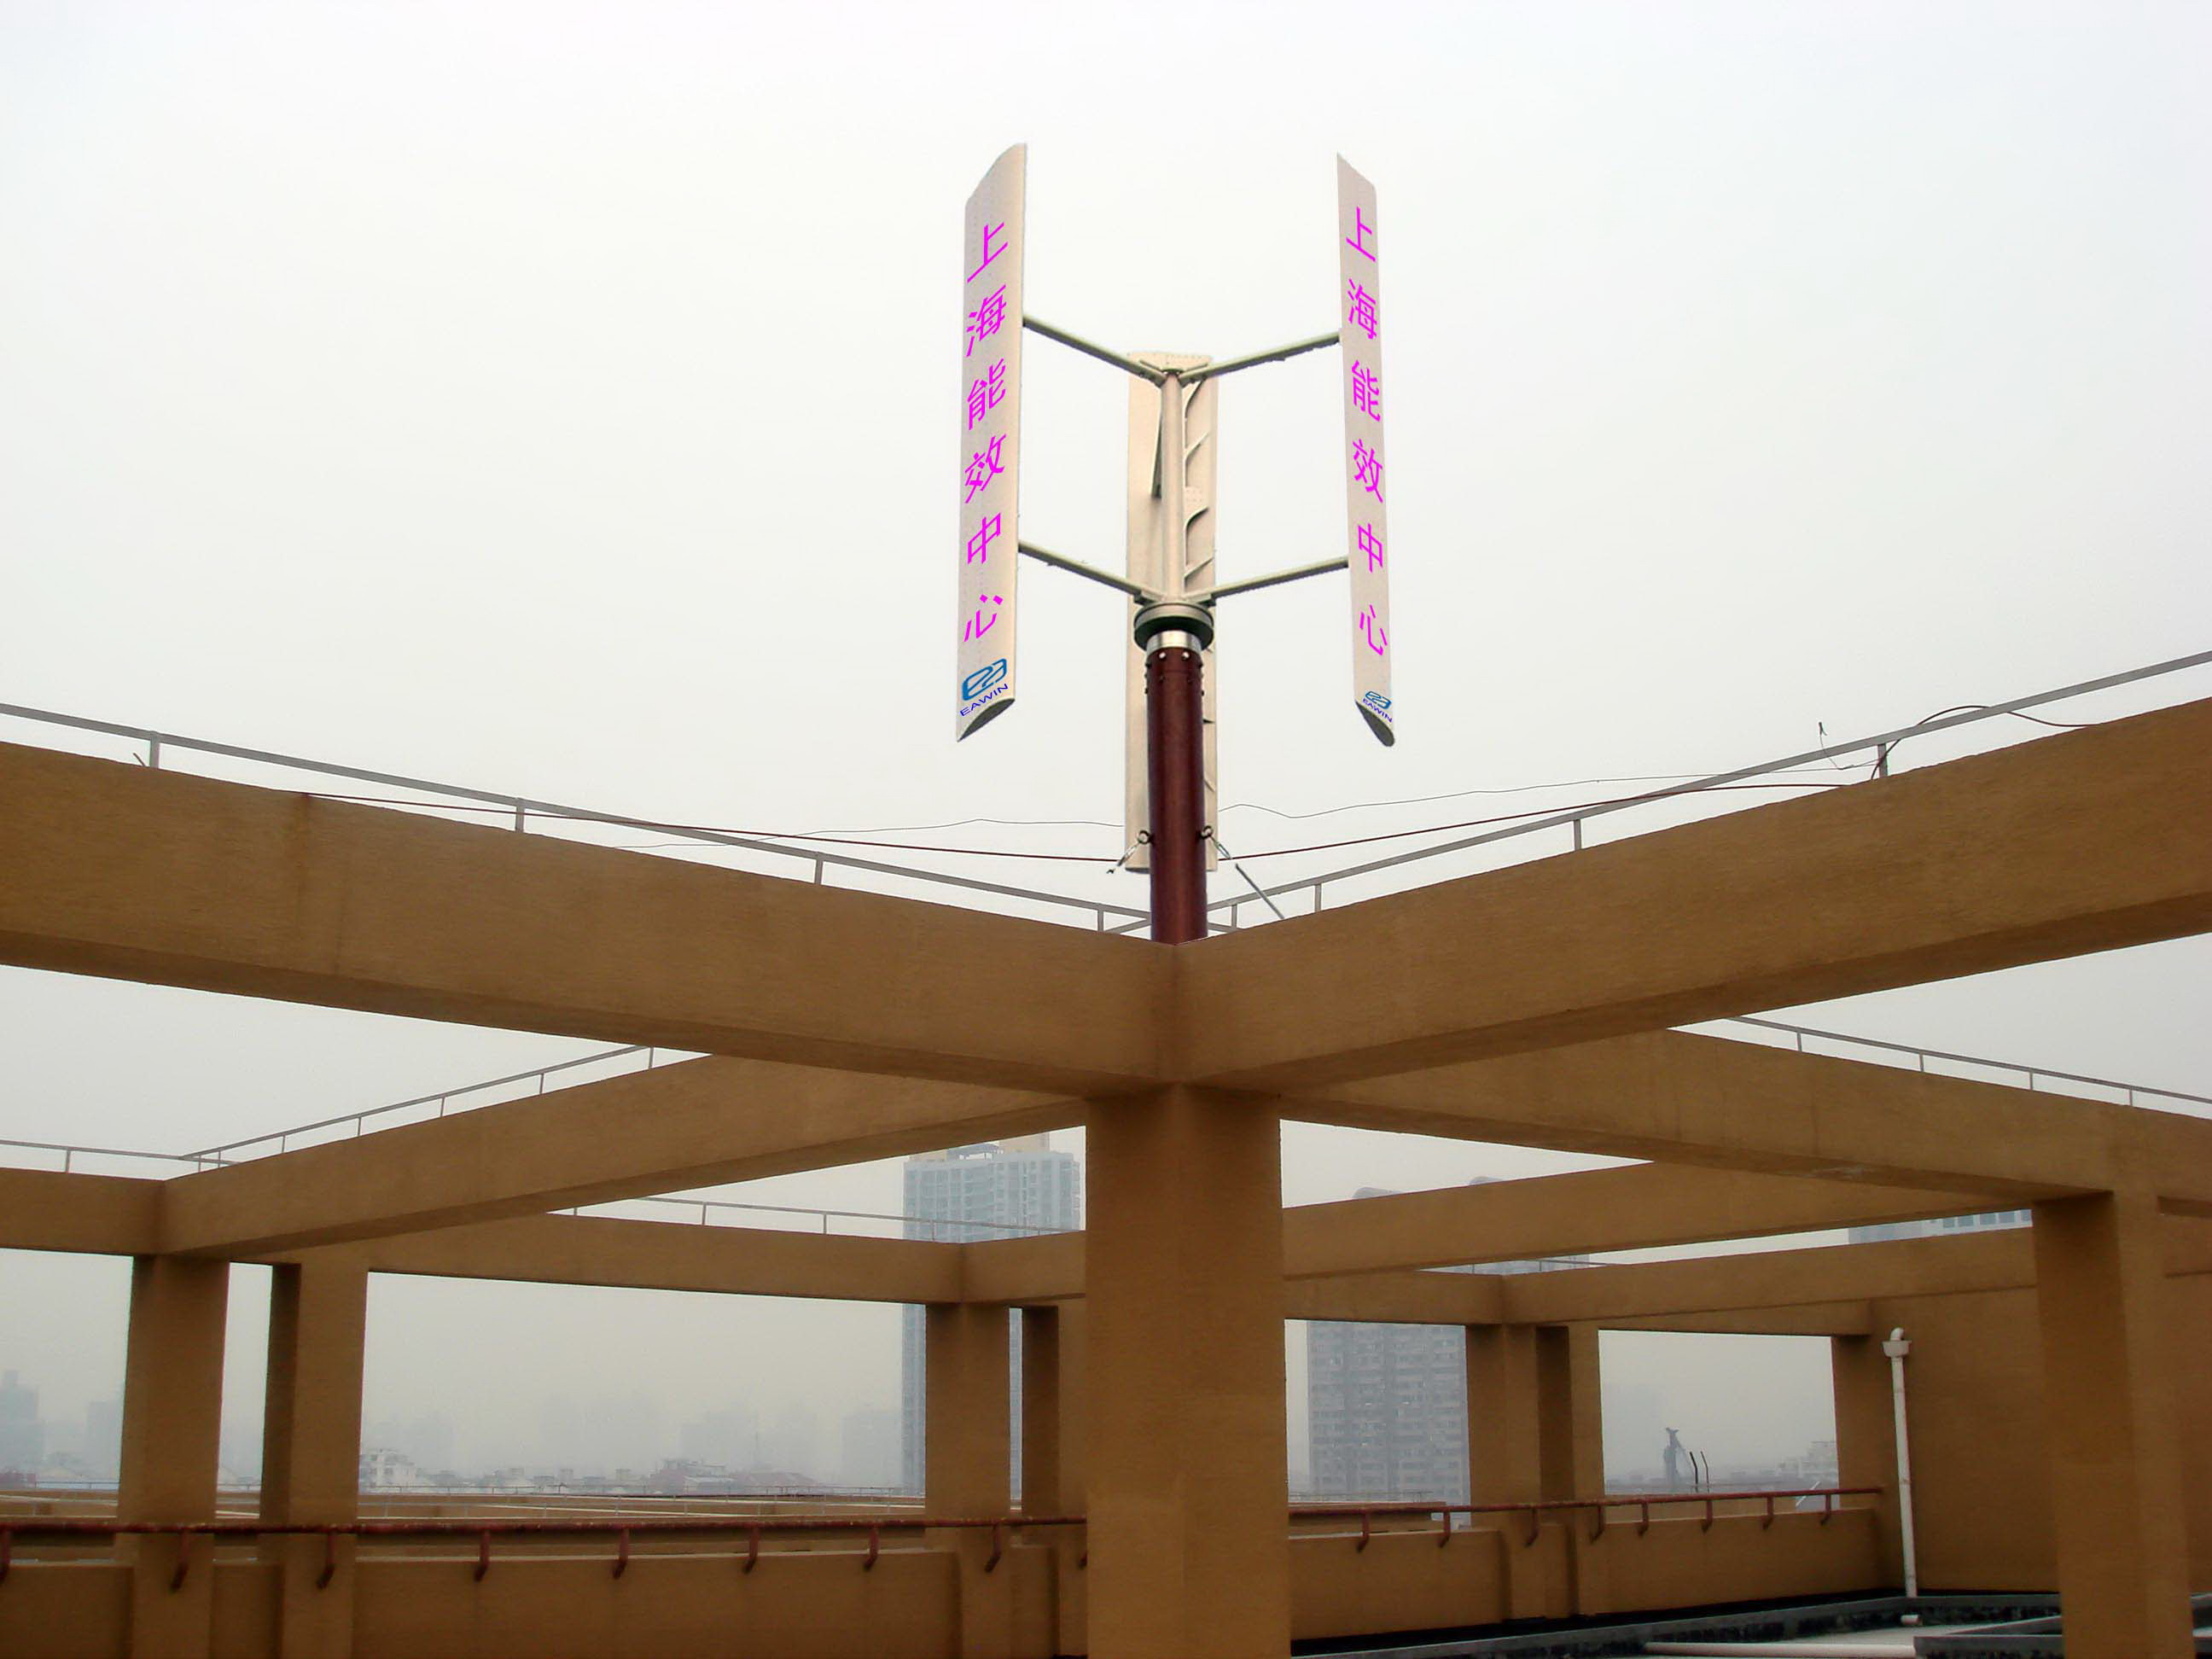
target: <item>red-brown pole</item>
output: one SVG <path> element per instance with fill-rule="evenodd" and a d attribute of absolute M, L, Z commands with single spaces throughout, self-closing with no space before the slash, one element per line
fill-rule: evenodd
<path fill-rule="evenodd" d="M 1203 938 L 1206 932 L 1206 873 L 1202 659 L 1190 645 L 1161 641 L 1148 653 L 1146 665 L 1152 930 L 1155 942 L 1178 944 Z M 1171 633 L 1170 640 L 1189 637 Z"/>

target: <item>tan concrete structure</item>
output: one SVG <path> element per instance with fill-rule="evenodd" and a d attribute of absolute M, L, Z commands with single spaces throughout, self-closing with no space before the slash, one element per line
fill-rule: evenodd
<path fill-rule="evenodd" d="M 265 1538 L 258 1550 L 154 1534 L 90 1554 L 24 1537 L 0 1592 L 0 1655 L 836 1654 L 1274 1657 L 1294 1639 L 1881 1588 L 1900 1575 L 1883 1334 L 1909 1330 L 1922 1578 L 1929 1588 L 2063 1591 L 2070 1650 L 2091 1659 L 2168 1659 L 2188 1650 L 2184 1595 L 2212 1571 L 2212 1125 L 2164 1114 L 1670 1032 L 1669 1024 L 2176 936 L 2212 925 L 2212 704 L 2192 705 L 1176 949 L 10 746 L 0 753 L 0 963 L 705 1052 L 710 1057 L 167 1182 L 0 1171 L 0 1246 L 135 1257 L 119 1515 L 186 1523 L 211 1517 L 228 1264 L 274 1261 L 264 1522 L 343 1525 L 353 1514 L 367 1274 L 387 1272 L 911 1302 L 928 1306 L 928 1519 L 998 1522 L 975 1529 L 884 1522 L 878 1547 L 834 1534 L 775 1546 L 750 1572 L 697 1542 L 644 1545 L 618 1575 L 596 1546 L 514 1551 L 481 1577 L 465 1547 Z M 1446 1534 L 1432 1521 L 1286 1523 L 1282 1320 L 1290 1316 L 1443 1322 L 1468 1328 L 1472 1470 L 1478 1495 L 1506 1504 L 1600 1496 L 1599 1328 L 1784 1330 L 1830 1337 L 1845 1484 L 1886 1489 L 1832 1516 L 1533 1510 Z M 957 1246 L 556 1216 L 555 1209 L 1083 1123 L 1091 1140 L 1091 1232 Z M 1283 1210 L 1278 1123 L 1286 1117 L 1650 1158 L 1635 1168 Z M 1419 1267 L 1750 1237 L 2032 1205 L 2033 1238 L 1984 1236 L 1497 1279 Z M 1011 1510 L 1006 1331 L 1011 1306 L 1027 1310 L 1022 1510 L 1086 1516 L 1082 1528 L 1026 1525 Z"/>
<path fill-rule="evenodd" d="M 1101 1655 L 1207 1654 L 1223 1659 L 1259 1659 L 1286 1651 L 1291 1626 L 1288 1561 L 1280 1540 L 1287 1503 L 1281 1292 L 1279 1130 L 1274 1113 L 1243 1098 L 1177 1087 L 1119 1101 L 1093 1116 L 1089 1136 L 1091 1260 L 1087 1263 L 1091 1651 Z"/>
<path fill-rule="evenodd" d="M 344 1263 L 280 1264 L 272 1273 L 260 1509 L 261 1520 L 276 1525 L 343 1523 L 356 1520 L 368 1280 L 366 1270 Z M 264 1554 L 279 1566 L 278 1644 L 286 1659 L 346 1659 L 353 1646 L 350 1582 L 356 1553 L 352 1540 L 322 1541 L 311 1537 L 276 1536 L 264 1542 Z"/>
<path fill-rule="evenodd" d="M 225 1320 L 230 1268 L 228 1263 L 143 1255 L 133 1262 L 117 1512 L 125 1521 L 190 1522 L 213 1519 L 218 1463 Z M 214 1553 L 210 1540 L 155 1535 L 131 1540 L 127 1627 L 132 1652 L 196 1659 L 208 1651 Z"/>

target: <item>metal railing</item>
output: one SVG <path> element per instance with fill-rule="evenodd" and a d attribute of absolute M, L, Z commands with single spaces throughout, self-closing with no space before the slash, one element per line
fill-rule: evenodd
<path fill-rule="evenodd" d="M 477 1541 L 476 1579 L 482 1581 L 492 1565 L 492 1539 L 603 1536 L 617 1540 L 611 1575 L 620 1578 L 629 1565 L 632 1535 L 684 1538 L 743 1534 L 748 1538 L 742 1571 L 751 1572 L 761 1559 L 761 1538 L 775 1534 L 866 1533 L 869 1546 L 860 1568 L 872 1570 L 880 1555 L 884 1531 L 989 1529 L 994 1546 L 982 1571 L 991 1572 L 1001 1561 L 1006 1529 L 1072 1527 L 1085 1524 L 1084 1516 L 1017 1516 L 994 1517 L 901 1517 L 888 1520 L 841 1516 L 744 1518 L 691 1517 L 486 1521 L 477 1519 L 369 1520 L 327 1523 L 267 1523 L 258 1521 L 132 1522 L 108 1519 L 60 1518 L 0 1519 L 0 1587 L 6 1583 L 15 1538 L 57 1540 L 148 1536 L 249 1540 L 283 1536 L 314 1536 L 325 1541 L 324 1564 L 315 1588 L 326 1589 L 336 1573 L 337 1539 L 454 1539 Z M 179 1549 L 168 1588 L 180 1589 L 189 1573 L 190 1552 Z"/>
<path fill-rule="evenodd" d="M 56 1152 L 61 1154 L 61 1169 L 64 1173 L 72 1172 L 75 1158 L 94 1156 L 186 1164 L 204 1169 L 208 1161 L 199 1156 L 25 1139 L 0 1139 L 0 1147 Z"/>
<path fill-rule="evenodd" d="M 696 1199 L 654 1195 L 610 1200 L 549 1212 L 578 1218 L 624 1205 L 647 1205 L 696 1214 L 698 1224 L 710 1225 L 716 1212 L 742 1212 L 804 1217 L 819 1221 L 819 1232 L 829 1235 L 832 1219 L 889 1223 L 926 1231 L 904 1233 L 907 1242 L 971 1242 L 960 1235 L 981 1234 L 1011 1237 L 1048 1236 L 1073 1230 L 1058 1227 L 743 1200 Z M 72 1173 L 76 1159 L 91 1156 L 185 1164 L 201 1169 L 241 1161 L 216 1158 L 208 1153 L 181 1154 L 0 1138 L 0 1149 L 34 1150 L 61 1154 L 61 1172 Z"/>
<path fill-rule="evenodd" d="M 287 1536 L 319 1537 L 325 1546 L 317 1589 L 326 1588 L 336 1575 L 339 1538 L 475 1540 L 478 1547 L 474 1577 L 481 1582 L 491 1568 L 494 1538 L 611 1537 L 617 1542 L 611 1572 L 620 1578 L 631 1563 L 631 1538 L 744 1536 L 744 1571 L 751 1572 L 761 1560 L 761 1540 L 769 1534 L 866 1534 L 869 1542 L 860 1569 L 872 1570 L 880 1557 L 883 1533 L 989 1529 L 993 1548 L 981 1570 L 989 1573 L 1001 1562 L 1007 1532 L 1086 1526 L 1087 1516 L 1013 1514 L 994 1516 L 866 1518 L 849 1516 L 733 1518 L 702 1516 L 491 1521 L 474 1519 L 361 1520 L 347 1522 L 277 1524 L 252 1520 L 141 1522 L 98 1518 L 0 1518 L 0 1587 L 6 1583 L 16 1540 L 116 1540 L 128 1535 L 247 1540 Z M 1763 1528 L 1773 1524 L 1776 1498 L 1821 1498 L 1823 1526 L 1837 1513 L 1838 1498 L 1881 1493 L 1880 1486 L 1829 1486 L 1790 1490 L 1637 1495 L 1496 1504 L 1405 1504 L 1297 1506 L 1288 1510 L 1290 1522 L 1342 1518 L 1359 1520 L 1358 1551 L 1372 1542 L 1375 1520 L 1438 1516 L 1438 1547 L 1452 1542 L 1454 1515 L 1527 1515 L 1530 1528 L 1522 1544 L 1534 1544 L 1546 1514 L 1592 1512 L 1592 1541 L 1604 1533 L 1607 1510 L 1637 1508 L 1638 1534 L 1649 1531 L 1653 1505 L 1702 1504 L 1705 1530 L 1715 1524 L 1717 1503 L 1764 1499 Z M 179 1589 L 188 1575 L 191 1553 L 180 1547 L 168 1587 Z M 1080 1551 L 1075 1565 L 1087 1566 L 1087 1545 Z"/>
<path fill-rule="evenodd" d="M 1808 1038 L 1911 1056 L 1924 1072 L 1931 1060 L 2021 1074 L 2032 1090 L 2043 1081 L 2076 1083 L 2117 1091 L 2132 1106 L 2142 1095 L 2212 1107 L 2212 1096 L 2131 1083 L 2002 1059 L 1960 1054 L 1749 1016 L 1738 1016 L 1705 1024 L 1738 1025 L 1789 1035 L 1802 1052 Z M 630 1046 L 611 1049 L 349 1114 L 340 1115 L 198 1150 L 183 1157 L 213 1163 L 229 1162 L 239 1149 L 276 1143 L 276 1151 L 287 1150 L 292 1138 L 347 1124 L 357 1136 L 366 1121 L 382 1115 L 435 1104 L 438 1116 L 445 1115 L 451 1102 L 463 1097 L 512 1085 L 536 1082 L 536 1093 L 544 1094 L 547 1078 L 557 1073 L 644 1054 L 647 1070 L 658 1062 L 664 1050 Z"/>
<path fill-rule="evenodd" d="M 1521 1541 L 1525 1547 L 1538 1540 L 1543 1516 L 1553 1513 L 1589 1512 L 1593 1519 L 1588 1539 L 1594 1542 L 1607 1529 L 1607 1510 L 1637 1508 L 1638 1536 L 1649 1531 L 1653 1505 L 1695 1504 L 1704 1506 L 1702 1530 L 1710 1530 L 1717 1518 L 1717 1503 L 1764 1500 L 1762 1529 L 1771 1526 L 1777 1516 L 1775 1499 L 1821 1498 L 1820 1524 L 1826 1526 L 1838 1510 L 1838 1498 L 1880 1494 L 1886 1489 L 1878 1486 L 1835 1486 L 1773 1490 L 1710 1491 L 1688 1493 L 1611 1494 L 1595 1498 L 1502 1503 L 1455 1504 L 1419 1501 L 1368 1504 L 1302 1506 L 1292 1510 L 1292 1519 L 1358 1519 L 1360 1525 L 1358 1549 L 1364 1551 L 1373 1540 L 1373 1520 L 1436 1516 L 1439 1519 L 1437 1542 L 1440 1547 L 1451 1542 L 1453 1515 L 1527 1515 L 1529 1530 Z"/>
<path fill-rule="evenodd" d="M 277 1142 L 276 1151 L 289 1151 L 290 1139 L 348 1124 L 357 1137 L 368 1120 L 403 1111 L 436 1105 L 435 1117 L 444 1117 L 455 1099 L 516 1084 L 536 1083 L 535 1094 L 544 1094 L 548 1079 L 556 1073 L 641 1054 L 646 1057 L 642 1071 L 659 1065 L 663 1051 L 653 1046 L 631 1045 L 606 1049 L 534 1068 L 346 1114 L 342 1114 L 198 1150 L 187 1156 L 218 1164 L 235 1161 L 228 1155 L 243 1148 Z"/>
<path fill-rule="evenodd" d="M 328 762 L 19 705 L 0 703 L 0 716 L 146 744 L 145 764 L 158 768 L 166 748 L 392 787 L 502 811 L 516 832 L 526 832 L 532 816 L 547 823 L 584 823 L 650 831 L 708 846 L 732 848 L 811 866 L 811 882 L 821 885 L 829 869 L 849 870 L 1086 913 L 1098 931 L 1133 934 L 1149 926 L 1149 912 L 1140 908 L 901 865 L 758 836 L 713 830 Z M 1256 902 L 1279 917 L 1275 898 L 1304 891 L 1319 911 L 1328 885 L 1447 855 L 1561 828 L 1569 830 L 1572 850 L 1582 850 L 1588 821 L 1872 750 L 1881 772 L 1897 744 L 2088 694 L 2212 664 L 2211 650 L 1960 712 L 1951 712 L 1888 732 L 1733 769 L 1627 797 L 1547 812 L 1521 823 L 1263 887 L 1247 879 L 1252 890 L 1209 902 L 1208 916 L 1226 912 L 1226 921 L 1209 921 L 1209 931 L 1233 931 L 1241 927 L 1242 907 Z M 434 812 L 440 801 L 389 805 Z"/>
<path fill-rule="evenodd" d="M 826 866 L 861 870 L 1092 912 L 1100 931 L 1129 933 L 1147 924 L 1145 913 L 1126 907 L 681 826 L 326 763 L 9 704 L 0 704 L 0 715 L 144 741 L 149 765 L 158 765 L 163 745 L 511 808 L 516 830 L 525 830 L 529 816 L 652 830 L 709 844 L 737 847 L 809 862 L 819 884 Z M 1900 741 L 2023 712 L 2029 708 L 2212 664 L 2211 650 L 1966 711 L 1947 714 L 1911 726 L 1608 801 L 1565 810 L 1451 842 L 1371 860 L 1212 902 L 1208 912 L 1227 912 L 1229 921 L 1208 922 L 1213 932 L 1235 930 L 1243 905 L 1261 902 L 1279 916 L 1274 897 L 1308 890 L 1315 910 L 1322 909 L 1328 884 L 1482 846 L 1567 827 L 1576 851 L 1584 845 L 1583 825 L 1589 819 L 1687 796 L 1807 764 L 1874 750 L 1882 763 Z M 633 1044 L 175 1155 L 32 1141 L 0 1141 L 0 1145 L 60 1152 L 66 1170 L 76 1156 L 95 1155 L 221 1165 L 243 1149 L 271 1145 L 283 1152 L 295 1138 L 347 1125 L 358 1136 L 371 1119 L 433 1105 L 441 1117 L 461 1097 L 532 1082 L 541 1094 L 553 1074 L 644 1054 L 646 1070 L 660 1062 L 659 1048 Z M 2142 1096 L 2212 1107 L 2212 1097 L 1746 1017 L 1721 1022 L 1790 1034 L 1801 1050 L 1807 1037 L 1913 1056 L 1923 1071 L 1930 1060 L 2019 1073 L 2032 1090 L 2046 1079 L 2115 1091 L 2131 1106 Z M 1109 927 L 1109 914 L 1135 919 Z"/>
<path fill-rule="evenodd" d="M 811 865 L 811 884 L 822 884 L 830 869 L 865 872 L 1091 914 L 1098 931 L 1107 931 L 1109 915 L 1147 921 L 1149 912 L 1134 907 L 896 864 L 756 836 L 702 829 L 361 768 L 8 703 L 0 703 L 0 716 L 142 742 L 147 745 L 145 765 L 159 769 L 164 750 L 183 750 L 354 781 L 371 783 L 501 810 L 511 816 L 511 829 L 526 833 L 533 817 L 545 823 L 586 823 L 662 834 L 707 846 L 732 848 Z M 419 803 L 384 803 L 397 807 L 436 811 L 441 803 L 428 799 Z"/>
<path fill-rule="evenodd" d="M 240 1151 L 260 1146 L 278 1152 L 289 1150 L 292 1139 L 347 1125 L 357 1137 L 368 1121 L 390 1114 L 434 1105 L 441 1118 L 462 1097 L 508 1085 L 534 1084 L 536 1094 L 544 1094 L 549 1078 L 567 1071 L 643 1054 L 647 1070 L 672 1055 L 656 1048 L 635 1046 L 613 1048 L 351 1113 L 342 1114 L 179 1154 L 39 1140 L 0 1139 L 0 1147 L 59 1153 L 64 1172 L 83 1157 L 153 1160 L 206 1168 L 239 1162 Z M 1990 1056 L 1960 1053 L 1750 1016 L 1737 1016 L 1700 1024 L 1741 1027 L 1789 1037 L 1796 1051 L 1807 1052 L 1808 1039 L 1908 1057 L 1924 1073 L 1935 1063 L 2016 1074 L 2029 1090 L 2051 1092 L 2051 1083 L 2112 1091 L 2126 1106 L 2138 1106 L 2146 1098 L 2212 1109 L 2212 1096 Z M 651 1197 L 572 1207 L 567 1213 L 579 1214 L 615 1203 L 645 1203 L 696 1211 L 703 1225 L 718 1209 L 817 1217 L 825 1233 L 832 1218 L 1019 1234 L 1049 1233 L 1063 1230 L 898 1214 L 731 1200 Z"/>
<path fill-rule="evenodd" d="M 2042 1080 L 2053 1080 L 2110 1090 L 2123 1095 L 2125 1105 L 2136 1106 L 2142 1095 L 2212 1108 L 2212 1096 L 2154 1087 L 2051 1067 L 1930 1048 L 1748 1016 L 1739 1016 L 1712 1023 L 1747 1026 L 1791 1035 L 1797 1052 L 1806 1052 L 1805 1041 L 1808 1037 L 1914 1057 L 1921 1072 L 1928 1072 L 1930 1060 L 2023 1074 L 2029 1090 L 2036 1090 Z"/>
<path fill-rule="evenodd" d="M 1008 1236 L 1045 1236 L 1071 1231 L 1064 1228 L 838 1209 L 828 1209 L 735 1200 L 699 1200 L 658 1196 L 605 1201 L 602 1205 L 574 1206 L 563 1212 L 574 1217 L 622 1203 L 648 1204 L 698 1212 L 700 1225 L 710 1224 L 710 1211 L 740 1211 L 817 1217 L 821 1219 L 821 1231 L 827 1235 L 831 1218 L 901 1224 L 930 1230 L 927 1236 L 906 1235 L 908 1242 L 968 1242 L 960 1238 L 939 1239 L 938 1231 L 956 1232 L 964 1231 Z"/>

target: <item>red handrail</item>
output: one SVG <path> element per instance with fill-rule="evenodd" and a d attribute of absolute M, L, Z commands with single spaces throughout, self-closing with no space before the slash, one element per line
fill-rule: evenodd
<path fill-rule="evenodd" d="M 1762 1529 L 1772 1526 L 1777 1498 L 1818 1497 L 1824 1499 L 1820 1522 L 1825 1526 L 1835 1512 L 1838 1498 L 1879 1494 L 1886 1489 L 1877 1486 L 1668 1493 L 1613 1493 L 1594 1498 L 1483 1504 L 1443 1504 L 1407 1500 L 1343 1505 L 1305 1504 L 1292 1507 L 1292 1520 L 1357 1518 L 1361 1525 L 1357 1551 L 1364 1551 L 1371 1540 L 1375 1516 L 1438 1516 L 1443 1525 L 1438 1546 L 1449 1544 L 1452 1515 L 1527 1514 L 1530 1526 L 1523 1547 L 1536 1543 L 1544 1511 L 1591 1511 L 1593 1524 L 1588 1538 L 1595 1543 L 1605 1529 L 1605 1511 L 1612 1507 L 1634 1505 L 1639 1510 L 1638 1535 L 1649 1532 L 1652 1504 L 1683 1504 L 1704 1505 L 1701 1530 L 1709 1530 L 1716 1519 L 1714 1505 L 1720 1501 L 1753 1500 L 1765 1504 Z"/>
<path fill-rule="evenodd" d="M 116 1538 L 129 1535 L 234 1538 L 291 1535 L 319 1536 L 326 1544 L 317 1589 L 329 1585 L 337 1567 L 334 1540 L 340 1537 L 475 1538 L 478 1546 L 473 1576 L 480 1581 L 489 1571 L 493 1536 L 613 1535 L 617 1541 L 612 1574 L 622 1577 L 629 1562 L 631 1534 L 672 1534 L 744 1532 L 748 1535 L 742 1571 L 750 1573 L 758 1563 L 763 1533 L 866 1532 L 869 1537 L 863 1568 L 872 1569 L 880 1555 L 882 1530 L 991 1528 L 994 1546 L 984 1571 L 994 1570 L 1003 1555 L 1003 1528 L 1085 1526 L 1085 1516 L 995 1516 L 863 1518 L 848 1516 L 715 1517 L 690 1516 L 543 1520 L 421 1519 L 319 1523 L 270 1523 L 247 1519 L 158 1522 L 76 1517 L 32 1517 L 0 1520 L 0 1584 L 7 1582 L 16 1536 L 33 1539 Z M 1535 1543 L 1544 1512 L 1594 1511 L 1593 1541 L 1603 1530 L 1605 1510 L 1619 1504 L 1639 1509 L 1638 1533 L 1648 1530 L 1653 1504 L 1704 1504 L 1704 1527 L 1710 1528 L 1717 1501 L 1761 1500 L 1766 1505 L 1761 1529 L 1771 1525 L 1777 1498 L 1821 1497 L 1823 1526 L 1833 1514 L 1840 1497 L 1879 1494 L 1883 1487 L 1866 1486 L 1767 1491 L 1606 1495 L 1594 1498 L 1464 1504 L 1399 1501 L 1364 1504 L 1294 1506 L 1291 1519 L 1358 1518 L 1361 1525 L 1358 1549 L 1364 1551 L 1372 1539 L 1375 1516 L 1439 1516 L 1439 1547 L 1450 1542 L 1452 1515 L 1526 1514 L 1531 1528 L 1523 1546 Z M 189 1557 L 181 1547 L 171 1589 L 182 1585 Z M 1087 1565 L 1087 1547 L 1077 1565 Z"/>

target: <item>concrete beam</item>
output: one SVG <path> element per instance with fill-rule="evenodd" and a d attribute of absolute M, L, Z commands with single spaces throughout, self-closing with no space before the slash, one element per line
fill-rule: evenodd
<path fill-rule="evenodd" d="M 2212 927 L 2212 701 L 2135 716 L 1885 780 L 1725 816 L 1187 945 L 1172 953 L 1180 980 L 1179 1075 L 1242 1088 L 1306 1090 L 2192 934 Z"/>
<path fill-rule="evenodd" d="M 900 898 L 840 890 L 16 745 L 0 749 L 0 962 L 428 1018 L 805 1064 L 1070 1093 L 1097 1092 L 1157 1076 L 1170 963 L 1147 943 Z"/>
<path fill-rule="evenodd" d="M 1079 1298 L 1084 1293 L 1087 1235 L 1077 1231 L 984 1241 L 963 1246 L 965 1296 L 972 1301 L 1037 1304 Z"/>
<path fill-rule="evenodd" d="M 1285 1286 L 1285 1316 L 1291 1319 L 1339 1321 L 1354 1322 L 1486 1325 L 1504 1322 L 1505 1305 L 1500 1275 L 1399 1272 L 1291 1282 Z"/>
<path fill-rule="evenodd" d="M 1048 1095 L 709 1056 L 180 1177 L 165 1184 L 161 1238 L 169 1253 L 241 1255 L 448 1226 L 866 1160 L 1080 1122 L 1081 1104 Z"/>
<path fill-rule="evenodd" d="M 1615 1328 L 1633 1319 L 1706 1318 L 1719 1313 L 2032 1288 L 2036 1281 L 2031 1230 L 2018 1227 L 1843 1246 L 1740 1254 L 1681 1261 L 1607 1265 L 1570 1272 L 1516 1276 L 1504 1280 L 1504 1318 L 1521 1322 L 1595 1322 Z M 2193 1221 L 2169 1218 L 2163 1233 L 2166 1272 L 2174 1276 L 2212 1273 L 2212 1229 Z"/>
<path fill-rule="evenodd" d="M 1984 1195 L 1887 1188 L 1704 1168 L 1641 1164 L 1614 1169 L 1291 1207 L 1283 1212 L 1285 1276 L 1291 1281 L 1352 1276 L 1403 1274 L 1403 1270 L 1668 1246 L 1972 1213 L 1996 1207 Z M 1046 1302 L 1083 1295 L 1085 1235 L 1068 1234 L 983 1242 L 967 1246 L 967 1295 L 982 1301 Z"/>
<path fill-rule="evenodd" d="M 82 1173 L 0 1169 L 0 1249 L 135 1255 L 151 1254 L 158 1249 L 162 1181 Z"/>
<path fill-rule="evenodd" d="M 1978 1194 L 1877 1187 L 1730 1170 L 1650 1164 L 1293 1207 L 1285 1212 L 1285 1267 L 1291 1279 L 1671 1246 L 1972 1212 L 1998 1207 Z"/>
<path fill-rule="evenodd" d="M 1811 1304 L 1770 1310 L 1752 1310 L 1693 1315 L 1662 1315 L 1601 1322 L 1602 1329 L 1709 1334 L 1859 1336 L 1872 1333 L 1875 1317 L 1869 1302 L 1859 1300 Z"/>
<path fill-rule="evenodd" d="M 924 1304 L 961 1301 L 962 1246 L 948 1243 L 589 1217 L 541 1216 L 298 1253 L 292 1259 L 356 1266 L 378 1273 L 823 1299 Z"/>
<path fill-rule="evenodd" d="M 1285 1114 L 1307 1121 L 1882 1185 L 1976 1191 L 2006 1201 L 1979 1206 L 1993 1209 L 2109 1185 L 2135 1163 L 2128 1150 L 2138 1138 L 2156 1136 L 2160 1181 L 2178 1199 L 2212 1204 L 2212 1121 L 1717 1037 L 1662 1030 L 1285 1096 Z"/>

